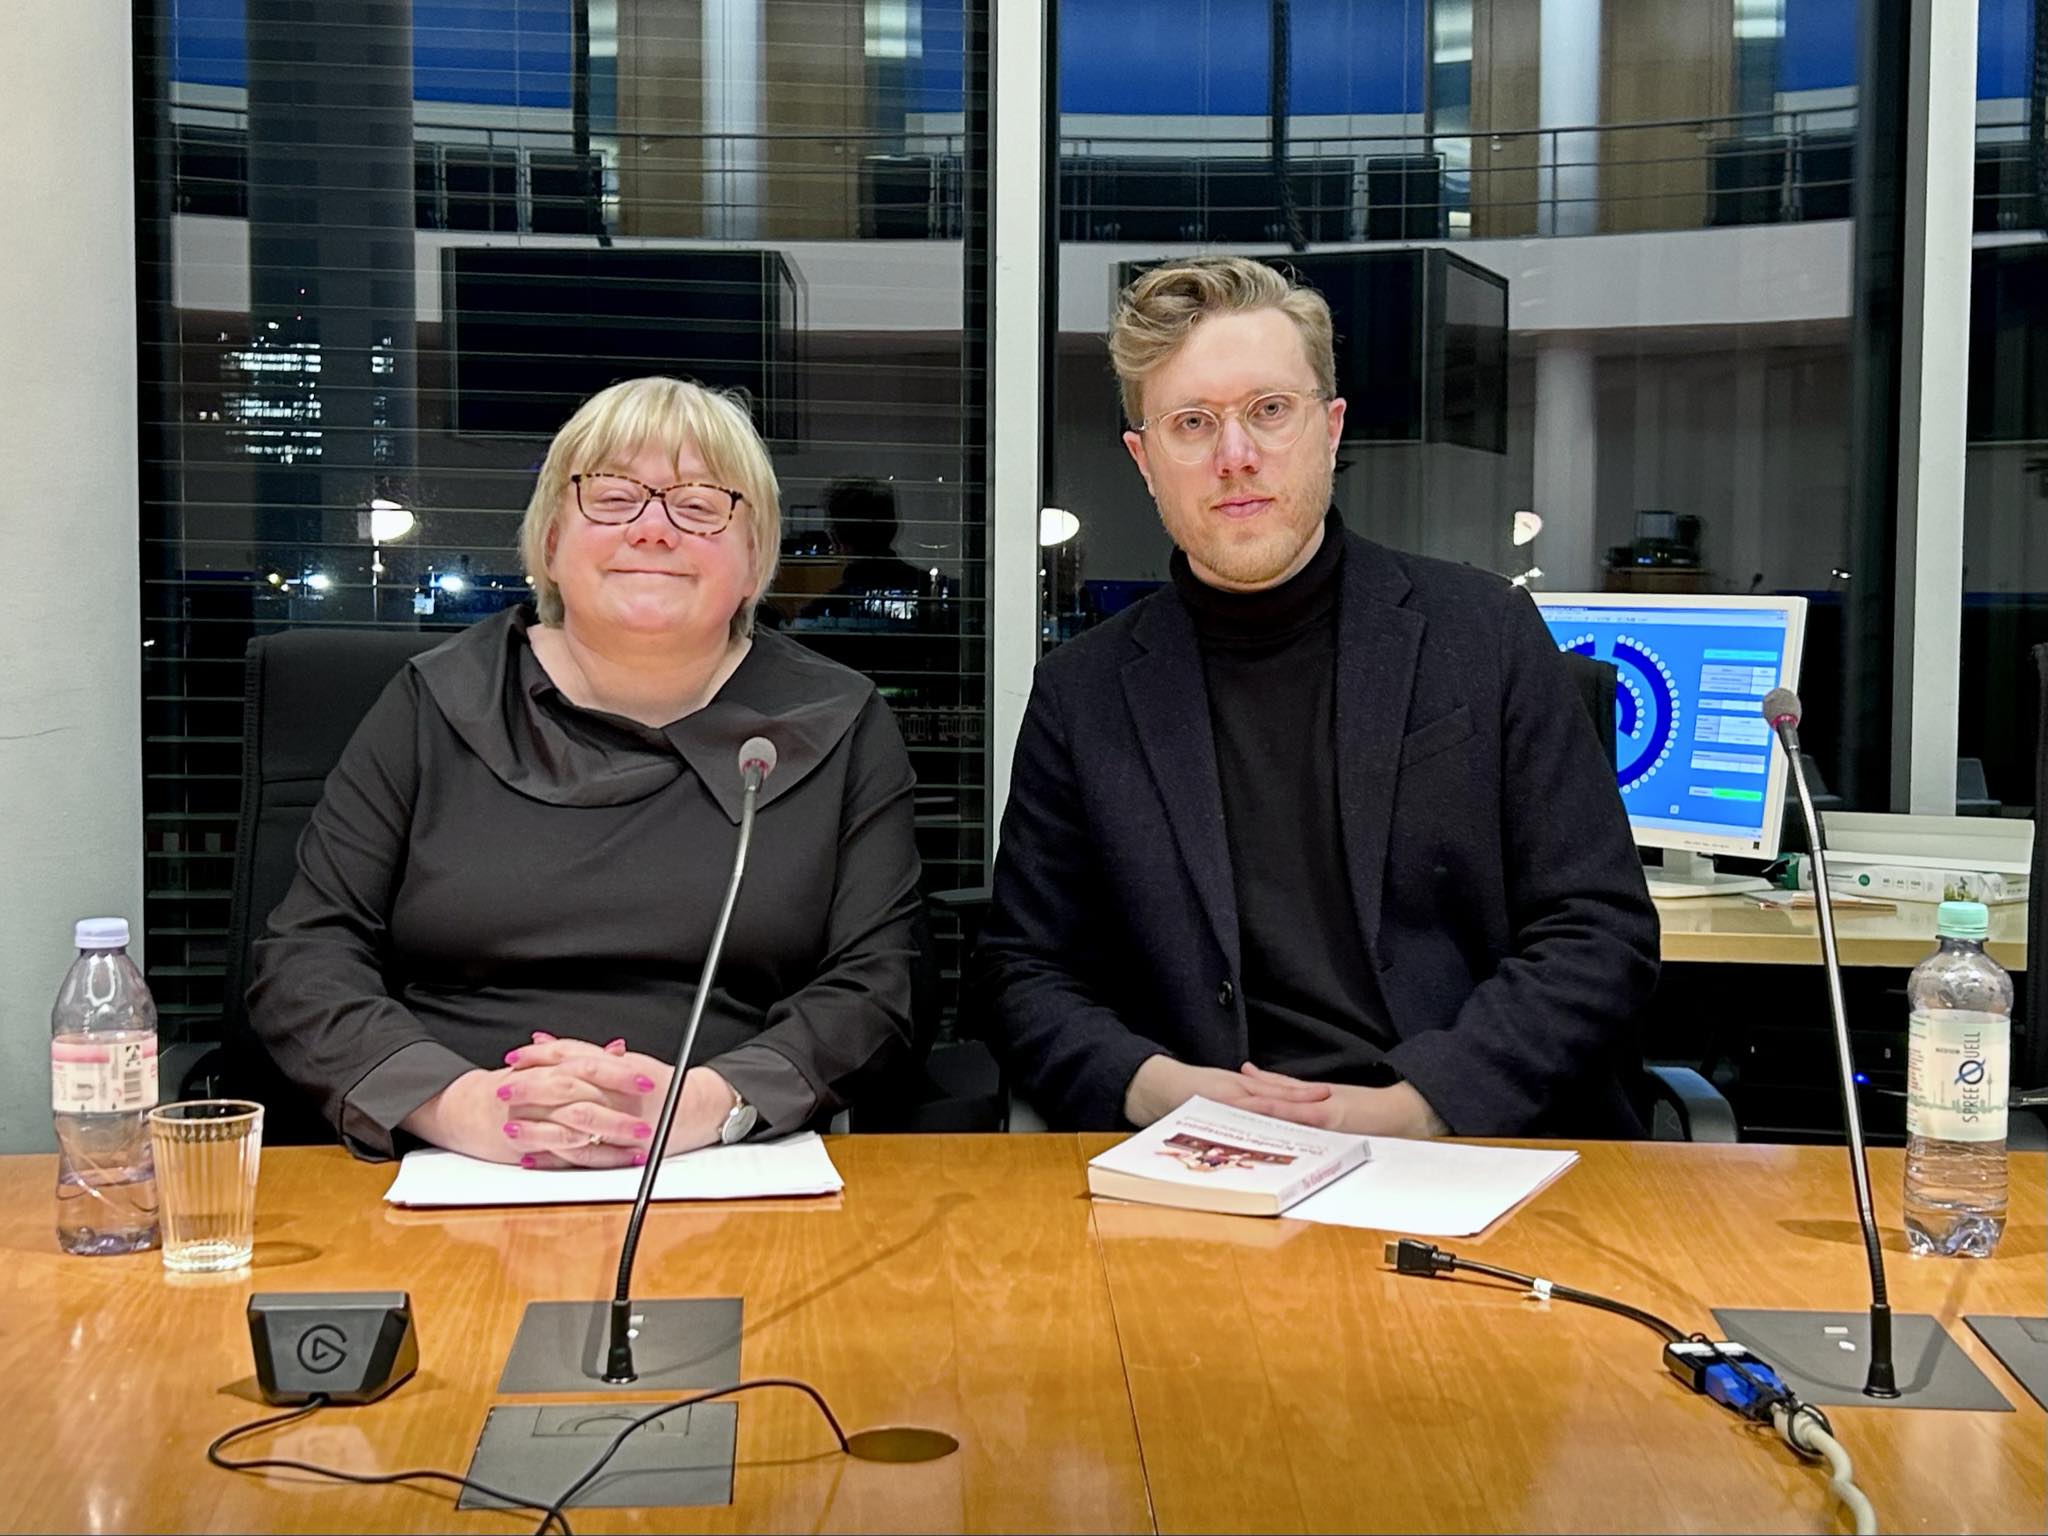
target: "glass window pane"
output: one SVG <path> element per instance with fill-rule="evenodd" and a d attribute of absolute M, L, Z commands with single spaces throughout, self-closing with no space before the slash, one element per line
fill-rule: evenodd
<path fill-rule="evenodd" d="M 2035 0 L 1984 0 L 1979 9 L 1978 102 L 1964 533 L 1964 590 L 1960 660 L 1958 810 L 1960 814 L 2034 816 L 2041 680 L 2032 651 L 2048 642 L 2048 259 L 2048 155 L 2043 154 L 2047 56 L 2033 30 L 2041 24 Z"/>
<path fill-rule="evenodd" d="M 1493 570 L 1545 592 L 1804 596 L 1809 606 L 1802 675 L 1806 747 L 1834 804 L 1889 809 L 1896 429 L 1883 412 L 1897 385 L 1895 269 L 1859 224 L 1859 145 L 1900 142 L 1899 39 L 1873 39 L 1883 79 L 1861 80 L 1866 4 L 1739 0 L 1732 6 L 1447 0 L 1429 6 L 1346 0 L 1147 9 L 1098 0 L 1059 0 L 1059 294 L 1048 502 L 1069 513 L 1079 532 L 1044 552 L 1043 635 L 1051 645 L 1108 618 L 1169 578 L 1170 544 L 1130 456 L 1104 341 L 1114 292 L 1144 265 L 1198 252 L 1233 251 L 1281 262 L 1323 292 L 1335 312 L 1337 388 L 1348 404 L 1333 497 L 1349 529 L 1397 549 Z M 1119 89 L 1127 32 L 1141 34 L 1139 83 Z"/>
<path fill-rule="evenodd" d="M 957 0 L 711 0 L 685 7 L 654 0 L 320 0 L 235 0 L 166 0 L 147 8 L 146 217 L 144 542 L 151 979 L 168 1014 L 218 1012 L 239 786 L 241 654 L 251 636 L 302 625 L 452 629 L 528 597 L 516 531 L 549 437 L 583 397 L 621 378 L 659 371 L 743 392 L 774 458 L 784 502 L 782 562 L 759 619 L 873 676 L 896 712 L 918 773 L 918 838 L 931 888 L 979 884 L 987 842 L 982 364 L 985 208 L 986 7 Z"/>

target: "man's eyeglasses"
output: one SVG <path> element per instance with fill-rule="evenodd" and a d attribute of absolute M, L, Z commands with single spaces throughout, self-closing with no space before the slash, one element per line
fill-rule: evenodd
<path fill-rule="evenodd" d="M 1327 397 L 1321 392 L 1274 391 L 1260 396 L 1222 416 L 1207 407 L 1192 405 L 1178 407 L 1139 423 L 1133 430 L 1142 433 L 1150 430 L 1163 453 L 1177 462 L 1193 464 L 1213 454 L 1226 418 L 1235 416 L 1257 447 L 1274 453 L 1291 447 L 1300 440 L 1309 422 L 1316 414 L 1315 406 Z"/>
<path fill-rule="evenodd" d="M 568 477 L 575 488 L 579 510 L 588 520 L 611 527 L 636 522 L 650 503 L 659 502 L 672 525 L 681 532 L 708 537 L 721 533 L 730 524 L 743 497 L 739 491 L 704 483 L 686 482 L 664 488 L 652 487 L 631 477 L 607 473 L 575 474 Z"/>

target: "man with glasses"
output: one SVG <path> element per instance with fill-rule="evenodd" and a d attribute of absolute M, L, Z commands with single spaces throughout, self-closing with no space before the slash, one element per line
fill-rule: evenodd
<path fill-rule="evenodd" d="M 1312 1125 L 1383 1135 L 1640 1134 L 1622 1079 L 1640 1065 L 1631 1025 L 1657 979 L 1658 929 L 1612 773 L 1563 663 L 1528 595 L 1491 574 L 1390 551 L 1346 532 L 1330 498 L 1345 405 L 1335 393 L 1331 316 L 1321 297 L 1258 261 L 1212 257 L 1149 270 L 1120 296 L 1109 342 L 1131 428 L 1123 439 L 1177 548 L 1169 587 L 1048 656 L 1039 668 L 1018 743 L 989 916 L 975 963 L 973 1001 L 1021 1092 L 1058 1127 L 1114 1129 L 1149 1123 L 1195 1095 Z"/>

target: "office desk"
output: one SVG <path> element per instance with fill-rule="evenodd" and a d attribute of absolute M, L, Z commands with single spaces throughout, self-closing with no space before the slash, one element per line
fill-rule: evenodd
<path fill-rule="evenodd" d="M 643 1250 L 641 1294 L 744 1294 L 746 1372 L 807 1376 L 849 1424 L 927 1423 L 961 1439 L 953 1459 L 917 1468 L 842 1464 L 806 1401 L 776 1394 L 742 1402 L 734 1505 L 710 1510 L 577 1511 L 576 1530 L 1842 1529 L 1820 1474 L 1664 1375 L 1655 1335 L 1620 1318 L 1462 1281 L 1395 1277 L 1380 1266 L 1381 1234 L 1086 1202 L 1082 1158 L 1110 1138 L 837 1138 L 831 1146 L 849 1187 L 831 1202 L 657 1209 Z M 422 1372 L 385 1403 L 329 1412 L 242 1448 L 361 1468 L 464 1467 L 525 1300 L 607 1292 L 622 1209 L 405 1214 L 377 1203 L 390 1173 L 329 1150 L 285 1150 L 265 1158 L 254 1274 L 172 1281 L 152 1254 L 92 1261 L 59 1257 L 49 1232 L 49 1157 L 0 1158 L 0 1236 L 16 1286 L 0 1358 L 19 1405 L 0 1444 L 0 1522 L 14 1529 L 527 1530 L 533 1517 L 455 1510 L 447 1491 L 343 1488 L 290 1475 L 230 1476 L 203 1465 L 205 1441 L 264 1410 L 238 1394 L 251 1366 L 242 1309 L 251 1290 L 409 1287 L 420 1324 Z M 1709 1327 L 1709 1305 L 1854 1304 L 1866 1294 L 1839 1150 L 1603 1144 L 1487 1239 L 1448 1246 L 1630 1299 L 1687 1327 Z M 2040 1530 L 2045 1416 L 1960 1325 L 1966 1311 L 2044 1312 L 2042 1157 L 2015 1159 L 2014 1224 L 1993 1263 L 1891 1261 L 1896 1305 L 1936 1312 L 2016 1406 L 2010 1415 L 1839 1409 L 1832 1415 L 1886 1529 Z M 1882 1216 L 1897 1249 L 1899 1158 L 1872 1155 Z"/>
<path fill-rule="evenodd" d="M 1750 896 L 1721 896 L 1655 902 L 1662 925 L 1662 956 L 1665 961 L 1813 965 L 1821 964 L 1817 916 L 1813 910 L 1765 909 Z M 1914 967 L 1932 951 L 1935 943 L 1935 903 L 1901 903 L 1892 912 L 1837 906 L 1835 913 L 1839 955 L 1844 966 Z M 1989 953 L 2011 973 L 2026 970 L 2026 904 L 1992 907 Z"/>

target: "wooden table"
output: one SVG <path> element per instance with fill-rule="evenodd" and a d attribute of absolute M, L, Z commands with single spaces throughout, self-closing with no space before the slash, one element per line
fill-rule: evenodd
<path fill-rule="evenodd" d="M 766 1394 L 742 1404 L 734 1504 L 727 1508 L 576 1513 L 577 1530 L 1844 1530 L 1818 1473 L 1664 1375 L 1655 1336 L 1625 1320 L 1476 1283 L 1395 1277 L 1380 1265 L 1381 1234 L 1086 1202 L 1082 1160 L 1108 1137 L 835 1138 L 846 1194 L 829 1202 L 658 1209 L 643 1249 L 641 1295 L 740 1294 L 746 1298 L 745 1370 L 808 1377 L 850 1426 L 918 1422 L 958 1436 L 960 1452 L 922 1468 L 843 1464 L 803 1400 Z M 254 1273 L 173 1280 L 152 1254 L 90 1261 L 60 1257 L 49 1233 L 49 1157 L 0 1158 L 0 1233 L 17 1293 L 0 1333 L 0 1366 L 24 1403 L 0 1444 L 0 1522 L 10 1529 L 524 1530 L 532 1517 L 455 1510 L 447 1491 L 343 1488 L 293 1476 L 229 1476 L 202 1463 L 208 1438 L 265 1410 L 250 1401 L 244 1303 L 251 1290 L 409 1288 L 423 1346 L 420 1376 L 381 1404 L 326 1413 L 267 1438 L 272 1453 L 360 1468 L 464 1467 L 525 1301 L 606 1292 L 622 1210 L 405 1213 L 377 1202 L 390 1173 L 329 1150 L 276 1150 L 265 1161 Z M 1813 1147 L 1589 1145 L 1579 1165 L 1487 1237 L 1446 1246 L 1636 1301 L 1686 1327 L 1710 1327 L 1710 1305 L 1854 1305 L 1866 1294 L 1841 1152 Z M 2045 1416 L 1960 1323 L 1965 1312 L 2044 1312 L 2043 1158 L 2015 1157 L 2012 1226 L 1992 1263 L 1913 1261 L 1897 1250 L 1899 1158 L 1872 1154 L 1897 1305 L 1935 1313 L 2016 1405 L 2011 1415 L 1836 1409 L 1832 1415 L 1887 1530 L 2041 1530 Z"/>
<path fill-rule="evenodd" d="M 1655 902 L 1662 925 L 1662 956 L 1665 961 L 1821 965 L 1816 912 L 1763 907 L 1751 896 L 1717 896 Z M 1838 950 L 1843 965 L 1912 968 L 1934 950 L 1936 904 L 1901 902 L 1892 911 L 1835 907 Z M 2011 973 L 2027 969 L 2025 903 L 1991 907 L 1991 937 L 1987 952 Z"/>
<path fill-rule="evenodd" d="M 1657 1336 L 1631 1321 L 1561 1302 L 1539 1304 L 1490 1280 L 1404 1278 L 1383 1267 L 1380 1235 L 1293 1222 L 1257 1223 L 1106 1204 L 1095 1211 L 1155 1513 L 1160 1531 L 1848 1530 L 1811 1467 L 1666 1374 Z M 1590 1145 L 1574 1169 L 1484 1238 L 1441 1242 L 1456 1253 L 1629 1301 L 1690 1330 L 1713 1331 L 1712 1307 L 1860 1307 L 1870 1293 L 1841 1149 L 1644 1143 Z M 2044 1313 L 2043 1156 L 2015 1155 L 2011 1224 L 1994 1262 L 1912 1260 L 1900 1229 L 1901 1153 L 1873 1151 L 1871 1161 L 1894 1310 L 1933 1312 L 2017 1407 L 2011 1415 L 1848 1408 L 1828 1410 L 1886 1530 L 2040 1530 L 2044 1524 L 2043 1413 L 1960 1321 L 1966 1312 Z"/>
<path fill-rule="evenodd" d="M 644 1232 L 636 1289 L 644 1296 L 737 1295 L 745 1299 L 744 1371 L 809 1378 L 849 1428 L 902 1422 L 945 1429 L 962 1444 L 948 1460 L 909 1468 L 846 1462 L 810 1402 L 794 1393 L 757 1393 L 741 1401 L 734 1505 L 658 1512 L 576 1511 L 575 1530 L 1127 1531 L 1150 1528 L 1147 1495 L 1076 1143 L 1070 1136 L 836 1139 L 831 1149 L 849 1190 L 831 1201 L 656 1208 Z M 220 1277 L 167 1278 L 156 1253 L 86 1260 L 59 1255 L 50 1228 L 52 1157 L 0 1158 L 0 1241 L 17 1291 L 0 1334 L 0 1375 L 36 1405 L 0 1438 L 0 1524 L 11 1530 L 532 1531 L 535 1515 L 455 1510 L 452 1488 L 360 1488 L 217 1472 L 201 1456 L 214 1434 L 269 1411 L 253 1394 L 245 1298 L 258 1290 L 409 1289 L 422 1348 L 419 1376 L 381 1403 L 331 1412 L 239 1448 L 351 1468 L 465 1468 L 526 1302 L 610 1295 L 625 1218 L 623 1207 L 405 1213 L 380 1203 L 393 1170 L 354 1162 L 338 1149 L 273 1149 L 263 1159 L 254 1272 Z"/>

